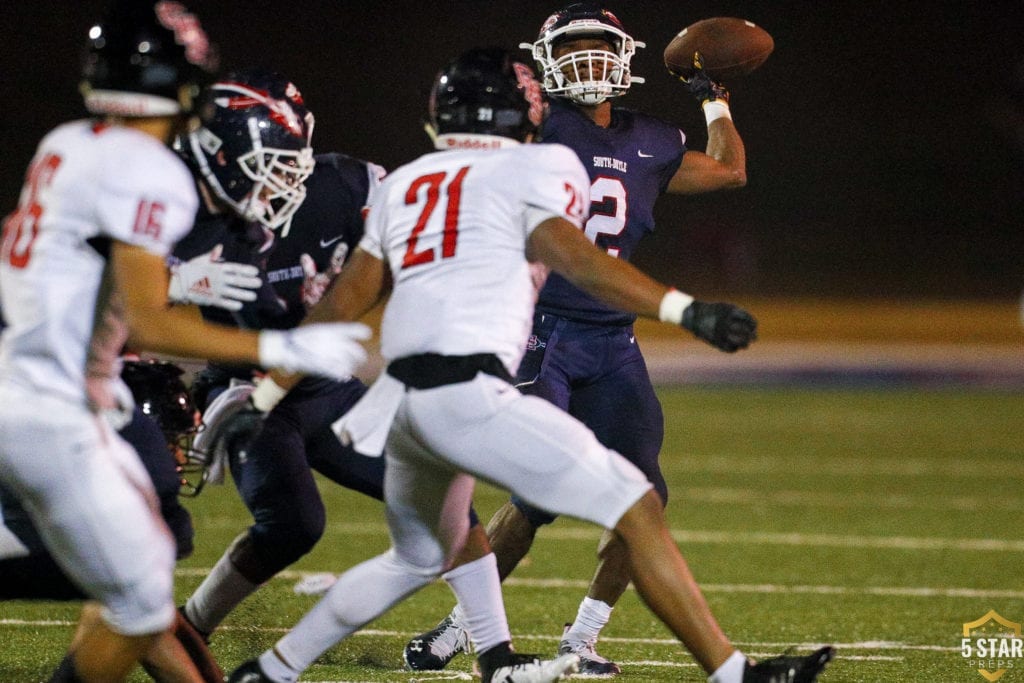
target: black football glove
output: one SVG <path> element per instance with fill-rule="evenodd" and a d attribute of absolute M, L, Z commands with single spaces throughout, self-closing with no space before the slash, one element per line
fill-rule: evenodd
<path fill-rule="evenodd" d="M 704 58 L 700 51 L 696 51 L 693 58 L 693 71 L 685 75 L 673 71 L 672 73 L 683 82 L 702 106 L 707 102 L 722 101 L 728 105 L 729 93 L 725 86 L 718 82 L 711 79 L 704 68 Z"/>
<path fill-rule="evenodd" d="M 748 347 L 750 343 L 757 339 L 757 320 L 742 308 L 726 303 L 709 303 L 694 301 L 684 311 L 681 326 L 719 350 L 731 353 Z"/>
<path fill-rule="evenodd" d="M 245 461 L 254 442 L 262 429 L 266 414 L 254 407 L 250 399 L 246 401 L 246 405 L 227 418 L 222 430 L 220 437 L 227 452 L 232 465 Z"/>

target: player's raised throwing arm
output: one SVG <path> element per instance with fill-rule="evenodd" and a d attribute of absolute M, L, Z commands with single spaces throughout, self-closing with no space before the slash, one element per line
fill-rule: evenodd
<path fill-rule="evenodd" d="M 704 69 L 700 52 L 694 55 L 694 70 L 688 78 L 680 78 L 701 106 L 707 121 L 708 142 L 705 153 L 691 150 L 684 154 L 680 167 L 669 182 L 668 192 L 676 194 L 688 194 L 742 187 L 747 183 L 745 146 L 732 120 L 729 104 L 729 93 L 725 86 L 709 77 Z"/>

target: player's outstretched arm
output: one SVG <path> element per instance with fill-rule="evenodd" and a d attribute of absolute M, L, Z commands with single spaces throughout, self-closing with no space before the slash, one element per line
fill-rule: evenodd
<path fill-rule="evenodd" d="M 618 309 L 633 312 L 644 317 L 657 319 L 661 300 L 670 288 L 656 281 L 621 259 L 615 259 L 594 246 L 580 230 L 564 218 L 552 217 L 538 224 L 527 242 L 527 256 L 530 261 L 539 261 L 565 277 L 574 285 Z"/>
<path fill-rule="evenodd" d="M 563 218 L 552 217 L 539 224 L 531 235 L 527 245 L 527 256 L 532 261 L 539 260 L 568 279 L 571 283 L 614 307 L 646 317 L 679 325 L 716 348 L 730 353 L 745 348 L 757 338 L 757 323 L 753 316 L 741 308 L 727 303 L 708 303 L 699 301 L 651 278 L 623 260 L 612 257 L 592 244 L 581 231 Z"/>
<path fill-rule="evenodd" d="M 371 336 L 369 327 L 353 323 L 309 326 L 292 330 L 266 330 L 257 332 L 218 325 L 200 320 L 189 309 L 168 306 L 167 294 L 169 277 L 163 258 L 140 247 L 116 241 L 111 246 L 111 273 L 102 286 L 108 289 L 116 289 L 121 298 L 130 334 L 129 345 L 140 350 L 224 362 L 243 362 L 342 379 L 350 376 L 366 359 L 365 351 L 358 342 Z"/>
<path fill-rule="evenodd" d="M 302 322 L 302 326 L 314 323 L 347 322 L 357 321 L 381 301 L 390 290 L 391 282 L 390 274 L 385 263 L 361 248 L 357 248 L 325 295 L 311 308 Z M 300 379 L 301 375 L 275 370 L 262 379 L 250 399 L 255 409 L 263 413 L 269 412 Z"/>

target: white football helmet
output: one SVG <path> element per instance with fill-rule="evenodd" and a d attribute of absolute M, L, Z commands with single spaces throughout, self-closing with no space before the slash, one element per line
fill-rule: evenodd
<path fill-rule="evenodd" d="M 629 35 L 615 15 L 593 3 L 575 3 L 550 16 L 541 28 L 537 41 L 533 43 L 521 43 L 520 47 L 531 51 L 541 73 L 543 88 L 548 95 L 567 98 L 578 104 L 591 106 L 625 93 L 633 82 L 642 83 L 645 79 L 631 76 L 630 61 L 637 47 L 645 47 L 644 43 L 636 41 Z M 556 56 L 556 46 L 566 41 L 590 37 L 599 38 L 609 43 L 611 52 L 601 49 L 582 50 Z"/>

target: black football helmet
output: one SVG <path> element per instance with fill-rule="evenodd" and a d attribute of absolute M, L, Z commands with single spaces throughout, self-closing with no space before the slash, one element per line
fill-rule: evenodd
<path fill-rule="evenodd" d="M 501 48 L 478 48 L 466 52 L 445 66 L 435 79 L 428 106 L 428 130 L 439 150 L 461 147 L 484 148 L 501 146 L 501 137 L 523 142 L 528 136 L 539 132 L 545 114 L 542 92 L 531 68 L 526 64 L 516 61 L 508 51 Z"/>
<path fill-rule="evenodd" d="M 182 378 L 184 370 L 173 363 L 154 360 L 124 361 L 121 376 L 131 391 L 137 407 L 159 425 L 176 463 L 181 482 L 180 495 L 196 496 L 205 483 L 208 458 L 194 449 L 191 444 L 202 426 L 199 413 Z"/>
<path fill-rule="evenodd" d="M 212 80 L 217 64 L 217 55 L 198 19 L 179 2 L 143 0 L 116 0 L 104 19 L 90 28 L 80 87 L 86 107 L 90 113 L 137 117 L 152 116 L 170 116 L 190 112 L 204 85 Z"/>
<path fill-rule="evenodd" d="M 537 40 L 533 43 L 521 43 L 520 47 L 531 51 L 541 73 L 544 90 L 548 95 L 567 98 L 578 104 L 592 106 L 611 98 L 625 94 L 632 82 L 642 83 L 645 79 L 631 75 L 630 62 L 637 48 L 646 46 L 631 37 L 614 14 L 593 2 L 572 3 L 550 16 L 542 26 Z M 611 51 L 592 49 L 571 52 L 560 56 L 556 55 L 556 47 L 566 41 L 590 37 L 603 39 L 609 44 Z"/>
<path fill-rule="evenodd" d="M 177 144 L 188 162 L 199 172 L 210 190 L 239 216 L 274 229 L 286 224 L 304 200 L 306 193 L 304 182 L 313 171 L 314 163 L 311 137 L 314 124 L 313 114 L 306 108 L 301 93 L 291 81 L 273 72 L 256 69 L 230 74 L 210 86 L 203 95 L 199 111 L 200 126 Z"/>

